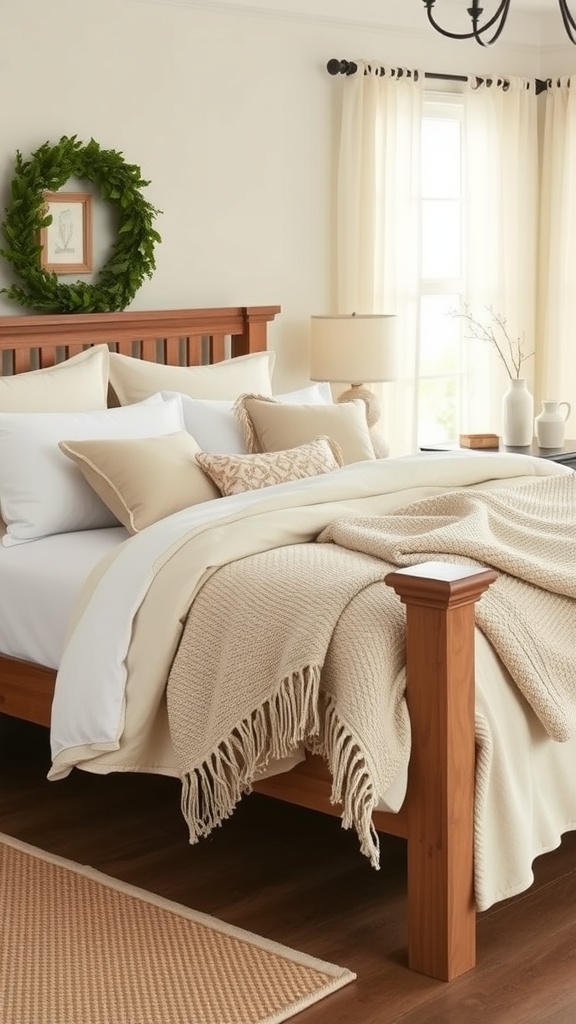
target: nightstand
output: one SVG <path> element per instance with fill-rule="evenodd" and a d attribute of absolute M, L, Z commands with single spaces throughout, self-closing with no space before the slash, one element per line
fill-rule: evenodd
<path fill-rule="evenodd" d="M 548 459 L 570 467 L 576 471 L 576 440 L 566 440 L 563 447 L 554 449 L 540 448 L 535 439 L 531 446 L 520 447 L 504 446 L 500 443 L 498 448 L 484 449 L 471 449 L 449 444 L 443 445 L 420 446 L 420 452 L 438 452 L 456 450 L 471 452 L 508 452 Z"/>

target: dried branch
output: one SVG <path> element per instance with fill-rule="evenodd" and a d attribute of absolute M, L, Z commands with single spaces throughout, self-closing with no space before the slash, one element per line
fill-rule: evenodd
<path fill-rule="evenodd" d="M 463 319 L 466 324 L 468 332 L 465 336 L 471 339 L 481 341 L 492 345 L 506 370 L 507 374 L 510 378 L 520 378 L 522 365 L 534 355 L 534 351 L 525 355 L 525 335 L 512 339 L 508 333 L 506 317 L 496 312 L 490 307 L 486 307 L 489 319 L 487 324 L 472 315 L 470 307 L 465 304 L 462 311 L 456 310 L 450 311 L 449 315 Z"/>

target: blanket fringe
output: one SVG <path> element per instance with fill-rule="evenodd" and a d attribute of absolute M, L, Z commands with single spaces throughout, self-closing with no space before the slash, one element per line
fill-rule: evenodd
<path fill-rule="evenodd" d="M 236 727 L 230 736 L 223 740 L 201 765 L 181 775 L 182 783 L 181 809 L 189 829 L 190 844 L 194 844 L 229 817 L 242 796 L 251 791 L 253 781 L 272 759 L 280 759 L 288 756 L 309 737 L 319 733 L 318 700 L 321 666 L 307 666 L 283 679 L 273 698 L 254 711 L 251 716 Z"/>
<path fill-rule="evenodd" d="M 354 828 L 359 838 L 361 853 L 369 859 L 372 867 L 378 870 L 380 866 L 380 853 L 379 838 L 373 823 L 372 817 L 377 801 L 370 773 L 364 756 L 358 747 L 357 742 L 337 714 L 334 702 L 327 698 L 321 733 L 312 748 L 314 752 L 322 754 L 327 761 L 332 777 L 331 804 L 342 804 L 342 828 L 347 829 Z"/>
<path fill-rule="evenodd" d="M 272 700 L 254 711 L 250 718 L 242 722 L 227 739 L 223 740 L 201 765 L 182 775 L 181 808 L 188 826 L 190 843 L 195 844 L 230 816 L 243 795 L 251 791 L 253 781 L 271 760 L 287 757 L 303 742 L 313 753 L 321 754 L 328 764 L 332 777 L 331 804 L 342 804 L 342 828 L 356 830 L 360 843 L 360 849 L 375 869 L 379 869 L 379 839 L 371 818 L 377 801 L 366 761 L 355 740 L 338 716 L 333 702 L 325 698 L 323 716 L 319 715 L 321 667 L 308 666 L 284 679 Z"/>

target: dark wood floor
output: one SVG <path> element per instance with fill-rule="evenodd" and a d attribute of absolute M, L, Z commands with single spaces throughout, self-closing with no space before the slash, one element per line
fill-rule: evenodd
<path fill-rule="evenodd" d="M 355 836 L 342 830 L 338 820 L 282 805 L 258 795 L 245 798 L 231 819 L 201 844 L 190 847 L 179 807 L 179 785 L 176 780 L 134 775 L 95 776 L 77 770 L 66 780 L 48 783 L 49 752 L 46 731 L 4 719 L 0 721 L 0 831 L 57 854 L 87 864 L 116 877 L 354 971 L 359 980 L 296 1018 L 299 1024 L 475 1024 L 572 1024 L 576 1019 L 576 832 L 567 835 L 561 847 L 536 863 L 537 880 L 531 892 L 481 915 L 478 926 L 479 967 L 448 985 L 409 972 L 405 962 L 405 849 L 403 841 L 383 836 L 381 872 L 375 872 L 358 852 Z"/>

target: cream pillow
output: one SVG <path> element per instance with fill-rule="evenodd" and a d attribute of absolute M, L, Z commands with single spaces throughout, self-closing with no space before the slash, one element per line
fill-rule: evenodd
<path fill-rule="evenodd" d="M 219 400 L 199 399 L 180 394 L 182 403 L 185 427 L 198 443 L 202 451 L 221 454 L 246 454 L 247 450 L 243 434 L 236 416 L 232 411 L 233 401 Z M 293 392 L 274 395 L 274 401 L 286 403 L 326 404 L 332 401 L 330 386 L 324 383 L 317 383 Z M 168 399 L 176 394 L 175 392 L 161 392 L 163 398 Z"/>
<path fill-rule="evenodd" d="M 338 444 L 342 454 L 343 464 L 347 464 L 376 458 L 371 440 L 363 401 L 357 400 L 340 404 L 305 405 L 281 404 L 265 396 L 248 394 L 240 397 L 234 405 L 234 409 L 244 433 L 247 449 L 251 452 L 275 452 L 306 443 L 321 435 L 325 435 Z"/>
<path fill-rule="evenodd" d="M 311 442 L 291 449 L 272 453 L 263 453 L 243 455 L 225 455 L 202 453 L 196 455 L 197 462 L 211 478 L 224 496 L 240 493 L 327 473 L 339 468 L 342 464 L 341 454 L 337 445 L 326 437 L 319 437 Z"/>
<path fill-rule="evenodd" d="M 110 352 L 110 384 L 121 405 L 132 404 L 161 391 L 179 392 L 194 398 L 217 400 L 235 400 L 241 393 L 257 391 L 269 396 L 272 392 L 271 379 L 276 355 L 271 350 L 225 360 L 210 365 L 189 367 L 160 364 Z"/>
<path fill-rule="evenodd" d="M 85 412 L 107 408 L 107 399 L 109 363 L 109 351 L 107 345 L 101 344 L 88 349 L 54 366 L 22 373 L 0 377 L 0 412 Z"/>
<path fill-rule="evenodd" d="M 220 492 L 194 460 L 200 447 L 185 430 L 168 435 L 135 439 L 95 439 L 79 441 L 60 441 L 60 450 L 74 461 L 91 487 L 121 523 L 133 534 L 181 509 L 220 497 Z"/>

